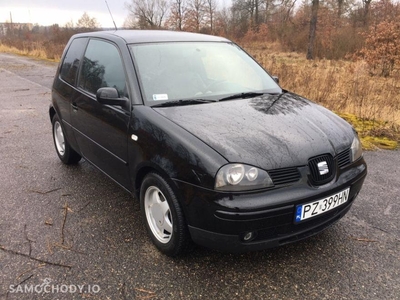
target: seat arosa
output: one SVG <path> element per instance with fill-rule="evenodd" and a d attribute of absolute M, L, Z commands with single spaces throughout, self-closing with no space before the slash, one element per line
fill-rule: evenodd
<path fill-rule="evenodd" d="M 277 78 L 272 77 L 240 47 L 225 38 L 190 33 L 161 31 L 116 31 L 87 33 L 75 35 L 68 42 L 56 74 L 52 91 L 52 103 L 49 110 L 56 153 L 64 164 L 78 163 L 82 157 L 140 200 L 141 212 L 150 237 L 157 248 L 167 255 L 175 256 L 184 252 L 192 242 L 212 248 L 232 252 L 241 252 L 279 246 L 311 236 L 333 224 L 347 213 L 363 185 L 367 170 L 358 136 L 352 126 L 328 110 L 302 97 L 280 88 Z"/>

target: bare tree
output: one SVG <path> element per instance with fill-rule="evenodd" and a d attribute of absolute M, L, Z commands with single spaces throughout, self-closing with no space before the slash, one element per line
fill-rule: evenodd
<path fill-rule="evenodd" d="M 214 26 L 214 33 L 221 35 L 227 36 L 230 33 L 232 24 L 233 23 L 232 18 L 232 10 L 228 8 L 225 7 L 220 10 L 216 10 L 214 21 L 213 20 Z"/>
<path fill-rule="evenodd" d="M 272 1 L 254 0 L 233 0 L 232 5 L 232 11 L 235 22 L 240 24 L 239 27 L 243 30 L 247 31 L 249 25 L 253 29 L 257 29 L 262 19 L 261 17 L 261 13 L 265 8 L 268 2 Z M 242 23 L 246 22 L 247 24 Z"/>
<path fill-rule="evenodd" d="M 191 0 L 188 4 L 188 13 L 187 24 L 187 29 L 191 31 L 199 32 L 204 23 L 206 12 L 206 0 Z"/>
<path fill-rule="evenodd" d="M 214 32 L 214 17 L 217 7 L 217 0 L 206 0 L 206 5 L 208 17 L 209 18 L 210 32 L 212 35 Z"/>
<path fill-rule="evenodd" d="M 337 13 L 337 17 L 340 19 L 343 13 L 343 10 L 344 0 L 337 0 L 337 6 L 338 4 Z"/>
<path fill-rule="evenodd" d="M 364 19 L 363 20 L 364 26 L 367 26 L 369 22 L 370 9 L 370 5 L 372 1 L 373 0 L 362 0 L 364 8 L 364 17 L 363 15 Z"/>
<path fill-rule="evenodd" d="M 167 0 L 131 0 L 131 3 L 125 3 L 129 13 L 128 17 L 124 24 L 130 27 L 138 27 L 142 29 L 149 28 L 161 28 L 163 24 L 164 19 L 166 16 L 168 9 L 168 4 Z"/>
<path fill-rule="evenodd" d="M 72 19 L 71 20 L 65 23 L 63 27 L 66 29 L 73 29 L 74 27 L 74 23 Z"/>
<path fill-rule="evenodd" d="M 260 0 L 253 0 L 255 12 L 254 13 L 254 22 L 255 28 L 258 28 L 259 24 L 259 8 L 260 8 L 259 6 L 261 2 Z"/>
<path fill-rule="evenodd" d="M 99 28 L 100 26 L 96 18 L 95 17 L 91 18 L 87 13 L 88 12 L 84 12 L 80 19 L 77 21 L 76 26 L 77 28 L 82 29 L 90 29 L 88 30 Z"/>
<path fill-rule="evenodd" d="M 235 32 L 239 35 L 243 35 L 248 31 L 250 23 L 252 23 L 253 14 L 254 8 L 252 4 L 252 0 L 233 0 L 231 8 L 230 8 L 232 16 L 231 22 L 230 22 Z"/>
<path fill-rule="evenodd" d="M 185 17 L 187 10 L 187 4 L 185 0 L 173 0 L 172 4 L 171 5 L 171 11 L 170 16 L 168 20 L 169 26 L 176 30 L 182 31 L 185 19 Z"/>
<path fill-rule="evenodd" d="M 310 60 L 314 58 L 314 46 L 316 35 L 317 24 L 318 16 L 319 4 L 319 0 L 312 0 L 312 7 L 310 25 L 309 34 L 308 47 L 306 57 L 309 61 Z"/>

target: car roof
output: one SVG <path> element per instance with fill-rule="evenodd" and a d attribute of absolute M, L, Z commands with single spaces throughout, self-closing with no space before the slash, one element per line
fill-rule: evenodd
<path fill-rule="evenodd" d="M 102 38 L 110 39 L 121 38 L 128 44 L 135 43 L 146 43 L 169 42 L 199 41 L 214 42 L 230 42 L 229 40 L 221 37 L 195 33 L 177 31 L 159 30 L 115 30 L 113 31 L 101 31 L 78 34 L 77 33 L 76 37 L 80 36 L 86 36 Z"/>

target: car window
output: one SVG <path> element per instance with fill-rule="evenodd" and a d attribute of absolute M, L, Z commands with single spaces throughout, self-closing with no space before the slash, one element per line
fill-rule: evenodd
<path fill-rule="evenodd" d="M 67 82 L 73 85 L 75 84 L 75 81 L 79 67 L 80 62 L 87 42 L 87 38 L 78 38 L 73 40 L 66 54 L 63 62 L 61 67 L 60 74 L 61 78 Z"/>
<path fill-rule="evenodd" d="M 170 101 L 190 99 L 220 99 L 234 94 L 251 92 L 264 93 L 280 93 L 281 89 L 271 77 L 253 59 L 237 46 L 231 43 L 211 42 L 167 42 L 163 43 L 135 44 L 129 45 L 140 75 L 140 79 L 144 94 L 145 102 L 149 105 L 158 104 L 162 101 Z"/>
<path fill-rule="evenodd" d="M 235 84 L 249 90 L 262 90 L 264 87 L 262 78 L 257 74 L 257 70 L 249 63 L 250 59 L 248 56 L 242 55 L 242 51 L 237 51 L 236 47 L 227 47 L 226 51 L 222 51 L 217 47 L 209 47 L 207 49 L 207 55 L 202 56 L 201 58 L 208 78 L 218 81 L 221 80 Z"/>
<path fill-rule="evenodd" d="M 94 40 L 90 40 L 83 59 L 83 62 L 79 78 L 79 82 L 78 86 L 90 93 L 95 94 L 100 87 L 113 87 L 117 89 L 121 97 L 128 97 L 127 92 L 126 81 L 125 74 L 120 54 L 117 48 L 112 44 L 104 41 Z"/>

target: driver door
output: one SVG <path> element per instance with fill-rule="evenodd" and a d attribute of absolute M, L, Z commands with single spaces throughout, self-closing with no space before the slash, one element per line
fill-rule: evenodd
<path fill-rule="evenodd" d="M 128 128 L 130 117 L 130 109 L 117 106 L 100 104 L 96 99 L 96 93 L 99 88 L 104 87 L 113 87 L 118 90 L 120 97 L 125 97 L 129 98 L 127 91 L 127 85 L 126 76 L 120 53 L 116 45 L 108 41 L 97 39 L 91 39 L 86 49 L 79 75 L 77 87 L 78 91 L 72 102 L 71 120 L 75 136 L 81 152 L 85 158 L 101 170 L 124 187 L 130 189 L 130 184 L 128 166 L 128 154 L 127 145 Z"/>

